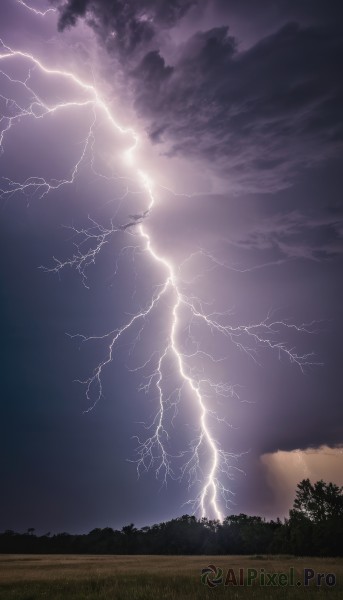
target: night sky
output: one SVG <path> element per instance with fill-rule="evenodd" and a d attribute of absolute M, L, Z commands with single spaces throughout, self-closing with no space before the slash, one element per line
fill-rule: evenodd
<path fill-rule="evenodd" d="M 342 355 L 343 151 L 343 54 L 342 3 L 337 0 L 168 0 L 73 0 L 49 2 L 2 0 L 0 10 L 0 172 L 1 358 L 0 481 L 0 529 L 83 532 L 96 527 L 150 524 L 193 512 L 188 502 L 201 492 L 211 463 L 206 444 L 200 454 L 201 470 L 180 476 L 183 454 L 199 435 L 199 412 L 188 384 L 182 385 L 171 347 L 163 364 L 163 396 L 166 400 L 165 442 L 175 464 L 165 487 L 158 445 L 152 449 L 156 460 L 146 472 L 137 464 L 139 441 L 151 437 L 159 408 L 157 362 L 169 339 L 175 292 L 166 293 L 146 319 L 137 322 L 114 343 L 112 360 L 101 372 L 102 397 L 97 401 L 98 385 L 82 385 L 107 356 L 109 340 L 106 334 L 124 326 L 157 296 L 166 279 L 166 267 L 150 256 L 139 228 L 144 226 L 155 252 L 174 267 L 180 292 L 197 310 L 233 328 L 277 321 L 272 332 L 261 331 L 282 349 L 241 336 L 242 346 L 205 324 L 181 305 L 176 336 L 190 378 L 200 383 L 208 412 L 207 425 L 222 451 L 239 455 L 230 462 L 230 481 L 220 474 L 219 481 L 230 488 L 230 505 L 217 496 L 222 514 L 259 514 L 268 518 L 288 515 L 297 482 L 306 477 L 343 484 L 341 361 Z M 68 71 L 97 91 L 103 105 L 94 105 L 94 94 L 60 73 L 47 73 L 18 51 L 32 55 L 49 70 Z M 78 251 L 88 252 L 106 231 L 105 242 L 87 264 L 78 262 Z M 104 104 L 123 131 L 110 125 Z M 309 355 L 300 365 L 291 357 Z M 152 189 L 155 204 L 147 213 Z M 85 342 L 81 336 L 99 337 Z"/>

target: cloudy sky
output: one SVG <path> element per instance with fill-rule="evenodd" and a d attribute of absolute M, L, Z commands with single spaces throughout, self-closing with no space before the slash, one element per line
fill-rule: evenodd
<path fill-rule="evenodd" d="M 209 480 L 214 454 L 205 438 L 199 448 L 199 469 L 195 469 L 194 449 L 203 432 L 199 401 L 180 371 L 174 345 L 182 356 L 184 372 L 199 390 L 205 406 L 205 424 L 224 464 L 214 476 L 220 514 L 243 512 L 271 517 L 287 515 L 299 479 L 330 479 L 342 485 L 342 405 L 339 387 L 341 365 L 343 216 L 342 199 L 342 10 L 340 1 L 300 0 L 169 0 L 74 0 L 49 2 L 5 0 L 1 3 L 0 94 L 1 136 L 0 175 L 2 383 L 1 388 L 1 494 L 0 529 L 36 527 L 38 531 L 86 531 L 95 527 L 149 524 L 192 512 Z M 109 363 L 109 346 L 118 331 L 158 297 L 172 268 L 175 278 L 145 319 L 136 319 L 115 342 Z M 211 483 L 204 501 L 207 517 L 217 516 L 210 502 Z M 153 438 L 161 416 L 159 388 L 164 402 L 160 438 Z M 177 324 L 172 344 L 172 321 L 178 297 Z M 154 254 L 167 262 L 168 267 L 149 252 L 145 235 L 149 235 Z M 147 453 L 139 454 L 140 442 L 148 442 Z M 227 486 L 228 508 L 219 491 Z M 159 442 L 167 451 L 167 468 Z M 156 369 L 162 356 L 161 380 Z"/>

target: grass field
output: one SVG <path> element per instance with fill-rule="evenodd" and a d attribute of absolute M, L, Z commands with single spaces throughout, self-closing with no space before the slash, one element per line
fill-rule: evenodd
<path fill-rule="evenodd" d="M 286 599 L 315 598 L 319 600 L 323 598 L 338 599 L 343 597 L 343 559 L 246 556 L 181 556 L 177 557 L 157 556 L 134 556 L 0 555 L 0 600 L 88 600 L 92 599 L 107 600 L 191 600 L 215 598 L 250 599 Z M 335 586 L 329 587 L 323 582 L 319 588 L 312 583 L 307 587 L 287 585 L 283 587 L 263 586 L 257 585 L 229 586 L 219 585 L 212 589 L 201 583 L 201 569 L 211 564 L 223 569 L 224 581 L 229 568 L 233 568 L 238 579 L 238 568 L 259 570 L 264 568 L 265 573 L 289 573 L 291 567 L 294 567 L 295 581 L 303 579 L 304 568 L 310 568 L 317 573 L 335 573 L 337 580 Z"/>

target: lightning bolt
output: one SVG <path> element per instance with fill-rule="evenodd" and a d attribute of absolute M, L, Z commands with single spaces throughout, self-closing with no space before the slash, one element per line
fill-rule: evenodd
<path fill-rule="evenodd" d="M 22 0 L 17 0 L 17 3 L 21 5 L 28 10 L 36 15 L 36 16 L 40 16 L 45 17 L 47 14 L 52 13 L 57 13 L 56 9 L 52 8 L 49 8 L 43 11 L 38 10 L 26 3 Z"/>
<path fill-rule="evenodd" d="M 235 348 L 257 362 L 259 348 L 266 348 L 294 363 L 302 370 L 308 365 L 313 364 L 312 354 L 299 354 L 279 339 L 280 334 L 291 330 L 301 333 L 313 333 L 314 323 L 298 325 L 274 318 L 271 312 L 262 322 L 234 325 L 230 323 L 231 312 L 210 312 L 203 301 L 189 292 L 189 284 L 183 277 L 184 266 L 199 252 L 217 268 L 223 266 L 216 258 L 203 250 L 197 251 L 177 267 L 155 247 L 147 222 L 157 202 L 156 185 L 144 171 L 137 169 L 133 178 L 147 198 L 146 208 L 142 213 L 131 215 L 126 223 L 116 224 L 114 218 L 108 228 L 89 217 L 89 228 L 71 228 L 76 239 L 74 256 L 65 261 L 54 258 L 54 264 L 44 270 L 58 274 L 67 267 L 73 268 L 80 274 L 83 284 L 88 287 L 87 271 L 114 235 L 121 231 L 132 237 L 135 243 L 123 248 L 120 255 L 131 254 L 133 261 L 137 253 L 145 254 L 161 275 L 161 282 L 153 289 L 150 300 L 145 307 L 133 314 L 122 327 L 97 336 L 71 335 L 83 342 L 99 340 L 106 344 L 104 356 L 87 380 L 80 382 L 85 385 L 88 404 L 87 412 L 95 408 L 103 394 L 103 373 L 114 359 L 114 350 L 125 335 L 138 329 L 133 345 L 137 343 L 150 317 L 162 306 L 168 327 L 163 344 L 149 356 L 145 363 L 131 370 L 145 373 L 140 391 L 157 396 L 157 412 L 149 425 L 144 424 L 149 433 L 145 439 L 138 438 L 136 465 L 138 475 L 153 468 L 157 478 L 166 486 L 168 478 L 187 482 L 189 490 L 194 484 L 199 491 L 188 502 L 200 517 L 212 515 L 221 522 L 223 518 L 223 506 L 228 508 L 233 496 L 229 483 L 237 469 L 236 462 L 238 455 L 223 449 L 214 432 L 218 423 L 230 426 L 225 417 L 213 408 L 216 399 L 238 398 L 236 387 L 227 382 L 213 380 L 206 373 L 206 365 L 223 361 L 228 357 L 215 356 L 200 344 L 196 335 L 197 328 L 203 327 L 214 336 L 220 336 Z M 58 179 L 48 179 L 33 175 L 20 182 L 3 176 L 0 197 L 5 199 L 21 192 L 29 201 L 37 197 L 42 198 L 63 186 L 72 185 L 78 176 L 81 164 L 90 156 L 91 169 L 98 176 L 113 179 L 95 169 L 94 148 L 98 113 L 102 114 L 111 129 L 133 140 L 122 158 L 132 167 L 134 163 L 134 152 L 139 142 L 138 136 L 132 128 L 122 127 L 114 118 L 108 105 L 95 86 L 81 80 L 76 74 L 63 69 L 51 69 L 40 59 L 28 52 L 12 49 L 1 40 L 0 63 L 5 65 L 16 60 L 28 63 L 27 78 L 17 80 L 4 70 L 0 71 L 1 76 L 15 88 L 19 87 L 29 99 L 24 105 L 18 101 L 5 95 L 0 95 L 4 107 L 0 122 L 0 149 L 3 153 L 6 137 L 25 119 L 40 121 L 57 112 L 73 109 L 90 111 L 90 122 L 79 155 L 68 176 Z M 35 69 L 48 78 L 56 78 L 73 84 L 79 95 L 72 101 L 48 103 L 35 91 L 32 76 Z M 196 418 L 196 434 L 185 449 L 173 452 L 170 442 L 172 427 L 181 406 L 188 401 Z M 174 383 L 170 392 L 167 383 L 171 364 Z M 38 12 L 19 0 L 20 4 L 42 16 L 53 9 Z M 125 200 L 130 191 L 128 185 L 121 199 Z"/>

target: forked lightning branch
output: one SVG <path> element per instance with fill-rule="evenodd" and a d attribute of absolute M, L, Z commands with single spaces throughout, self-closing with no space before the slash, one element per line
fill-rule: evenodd
<path fill-rule="evenodd" d="M 47 120 L 57 112 L 79 109 L 89 111 L 90 117 L 77 160 L 71 165 L 64 178 L 45 178 L 42 173 L 33 173 L 22 181 L 12 179 L 4 174 L 1 180 L 0 198 L 10 201 L 16 194 L 32 200 L 44 197 L 65 186 L 72 186 L 80 175 L 80 167 L 88 162 L 94 167 L 98 116 L 107 121 L 109 131 L 127 137 L 129 148 L 125 153 L 131 165 L 132 177 L 146 198 L 146 209 L 140 214 L 132 216 L 124 223 L 116 223 L 114 217 L 108 228 L 90 219 L 89 228 L 72 227 L 77 240 L 75 253 L 66 261 L 56 259 L 49 270 L 58 274 L 68 267 L 75 269 L 81 275 L 84 286 L 88 286 L 87 269 L 95 264 L 104 246 L 119 232 L 134 238 L 136 245 L 150 262 L 151 268 L 162 275 L 158 285 L 152 288 L 150 301 L 141 309 L 126 320 L 124 314 L 122 327 L 97 336 L 77 335 L 84 341 L 103 340 L 106 349 L 102 359 L 84 383 L 89 411 L 94 409 L 103 396 L 104 374 L 107 369 L 115 368 L 114 349 L 137 327 L 149 327 L 161 305 L 165 313 L 164 321 L 167 325 L 167 334 L 163 343 L 139 368 L 143 374 L 142 390 L 157 399 L 154 419 L 146 428 L 148 435 L 137 443 L 137 473 L 154 469 L 159 480 L 166 486 L 170 477 L 185 483 L 188 496 L 186 500 L 197 515 L 222 520 L 232 498 L 230 487 L 238 456 L 222 447 L 216 435 L 216 428 L 229 420 L 216 411 L 216 399 L 222 401 L 237 396 L 235 385 L 211 378 L 211 364 L 226 358 L 213 355 L 196 336 L 196 323 L 208 331 L 208 337 L 219 336 L 239 352 L 257 362 L 258 349 L 265 348 L 276 353 L 276 359 L 283 356 L 302 370 L 305 366 L 314 363 L 311 354 L 299 354 L 281 338 L 288 331 L 312 333 L 314 324 L 296 324 L 274 319 L 271 313 L 262 322 L 233 325 L 230 321 L 230 312 L 208 312 L 206 304 L 185 286 L 182 276 L 182 265 L 178 267 L 154 245 L 153 231 L 149 227 L 149 217 L 158 201 L 157 184 L 135 164 L 135 150 L 140 143 L 134 129 L 123 127 L 117 122 L 106 101 L 96 87 L 80 79 L 76 73 L 49 67 L 40 56 L 35 56 L 23 49 L 13 49 L 1 40 L 0 55 L 1 77 L 12 94 L 0 94 L 2 113 L 0 121 L 0 135 L 1 153 L 5 152 L 7 139 L 27 120 L 34 122 Z M 181 404 L 189 402 L 194 421 L 189 426 L 197 435 L 191 436 L 185 448 L 176 455 L 169 450 L 168 440 L 175 434 L 170 418 L 171 411 L 175 416 Z M 47 90 L 52 82 L 73 82 L 75 91 L 74 99 L 63 102 L 58 97 L 54 103 L 48 102 L 34 86 L 32 71 L 38 71 L 45 80 Z M 176 375 L 173 390 L 168 390 L 165 383 L 170 362 L 174 365 Z M 25 77 L 15 78 L 11 73 L 13 62 L 25 67 Z M 104 174 L 94 170 L 100 181 Z M 197 367 L 200 359 L 204 366 L 201 370 Z M 24 101 L 17 100 L 22 90 Z M 204 256 L 207 261 L 209 256 L 204 249 Z"/>

